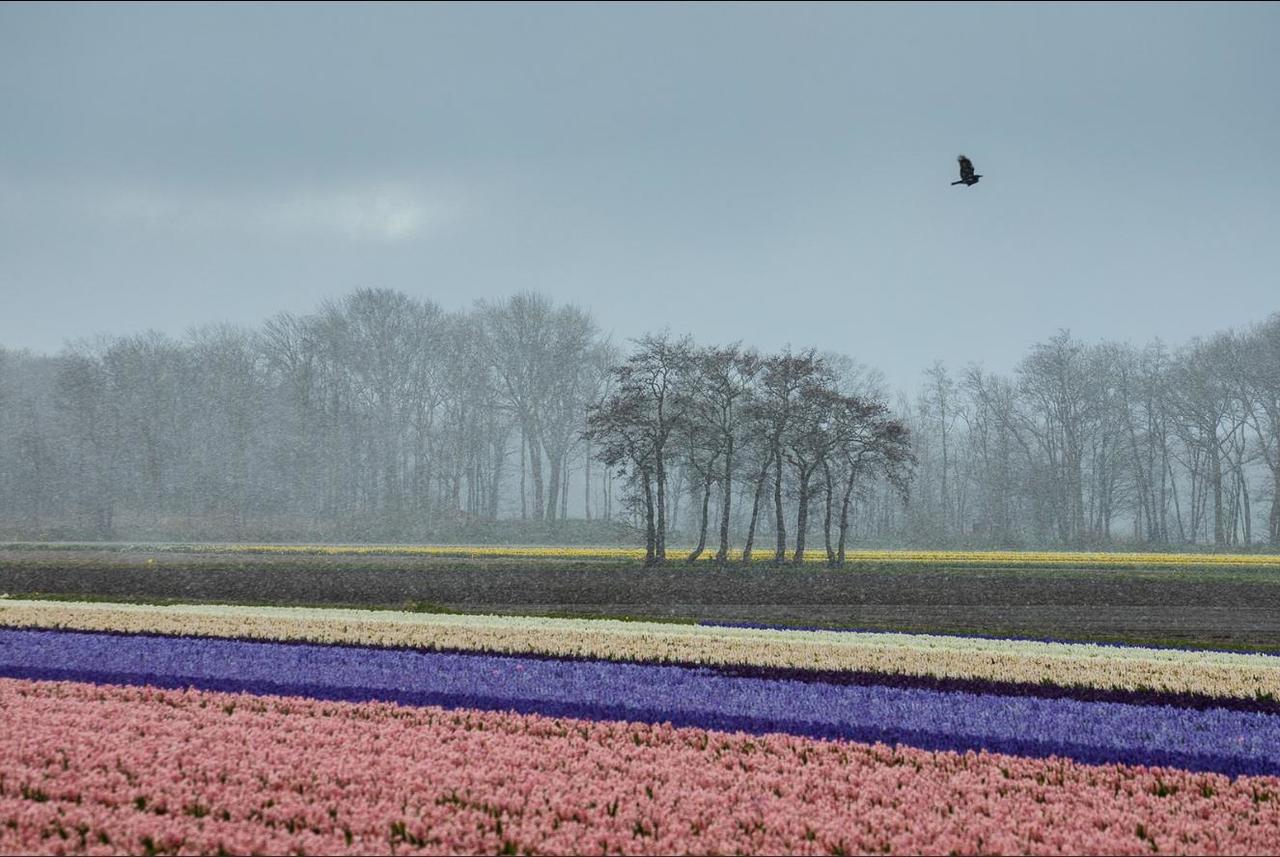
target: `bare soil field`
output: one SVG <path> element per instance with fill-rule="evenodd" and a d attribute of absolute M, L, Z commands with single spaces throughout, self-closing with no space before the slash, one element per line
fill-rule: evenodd
<path fill-rule="evenodd" d="M 684 565 L 649 570 L 632 561 L 553 559 L 492 560 L 409 556 L 316 556 L 132 551 L 0 550 L 0 592 L 13 597 L 70 597 L 128 601 L 332 605 L 469 612 L 727 622 L 1104 641 L 1280 651 L 1280 572 L 1272 569 L 1099 569 L 1089 568 L 1011 569 L 903 567 L 835 570 L 813 567 Z"/>

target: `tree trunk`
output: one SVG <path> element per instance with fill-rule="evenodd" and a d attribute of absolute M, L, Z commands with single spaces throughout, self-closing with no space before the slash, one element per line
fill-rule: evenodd
<path fill-rule="evenodd" d="M 842 502 L 838 538 L 836 563 L 838 567 L 844 567 L 846 559 L 846 544 L 849 525 L 849 514 L 852 492 L 854 485 L 854 476 L 850 475 L 849 480 L 846 486 Z"/>
<path fill-rule="evenodd" d="M 833 483 L 829 463 L 824 460 L 823 465 L 825 484 L 824 544 L 827 557 L 827 563 L 828 567 L 834 567 L 836 558 L 832 543 Z"/>
<path fill-rule="evenodd" d="M 733 437 L 731 433 L 726 440 L 726 456 L 725 460 L 720 529 L 720 545 L 716 557 L 716 561 L 723 564 L 728 561 L 730 516 L 732 488 Z"/>
<path fill-rule="evenodd" d="M 567 509 L 569 489 L 569 483 L 567 463 L 564 455 L 561 458 L 561 481 L 560 504 L 560 512 L 559 517 L 561 521 L 567 519 Z"/>
<path fill-rule="evenodd" d="M 658 450 L 655 457 L 656 461 L 657 492 L 656 505 L 657 523 L 655 541 L 655 563 L 660 564 L 665 562 L 666 509 L 666 477 L 665 466 L 661 450 Z"/>
<path fill-rule="evenodd" d="M 742 561 L 745 565 L 750 563 L 752 556 L 754 537 L 758 520 L 761 502 L 772 459 L 771 457 L 766 459 L 759 476 L 755 481 L 754 499 L 742 557 Z"/>
<path fill-rule="evenodd" d="M 1269 517 L 1268 535 L 1270 544 L 1274 547 L 1280 547 L 1280 467 L 1272 471 L 1273 479 L 1273 497 Z"/>
<path fill-rule="evenodd" d="M 1240 486 L 1244 519 L 1243 522 L 1243 536 L 1246 546 L 1252 544 L 1252 518 L 1251 501 L 1248 486 L 1248 482 L 1244 475 L 1243 470 L 1240 470 Z"/>
<path fill-rule="evenodd" d="M 646 553 L 645 566 L 652 566 L 656 564 L 657 550 L 657 544 L 655 522 L 655 507 L 651 483 L 651 473 L 646 467 L 640 471 L 644 490 L 646 535 Z"/>
<path fill-rule="evenodd" d="M 588 522 L 592 520 L 591 499 L 591 450 L 589 439 L 585 444 L 584 471 L 585 471 L 584 482 L 584 499 L 585 517 Z"/>
<path fill-rule="evenodd" d="M 532 492 L 534 500 L 533 517 L 536 521 L 544 520 L 546 515 L 545 502 L 545 490 L 542 467 L 542 446 L 537 435 L 531 432 L 528 436 L 528 445 L 530 472 L 532 483 Z"/>
<path fill-rule="evenodd" d="M 802 565 L 804 560 L 804 554 L 808 521 L 809 501 L 810 490 L 809 485 L 811 471 L 801 471 L 800 476 L 796 538 L 796 544 L 793 559 L 794 565 Z"/>
<path fill-rule="evenodd" d="M 946 407 L 946 398 L 939 394 L 942 462 L 941 473 L 942 529 L 944 540 L 950 536 L 951 528 L 951 511 L 948 487 L 948 472 L 949 468 Z M 830 511 L 830 495 L 828 495 L 828 515 Z M 830 492 L 830 483 L 828 479 L 828 489 Z M 830 549 L 828 545 L 828 552 L 830 555 Z"/>
<path fill-rule="evenodd" d="M 709 502 L 713 481 L 712 470 L 709 465 L 705 479 L 702 499 L 699 538 L 698 544 L 688 558 L 688 562 L 692 563 L 696 561 L 705 550 L 709 520 Z"/>
<path fill-rule="evenodd" d="M 527 499 L 526 476 L 528 468 L 527 465 L 527 448 L 526 433 L 522 423 L 520 438 L 521 460 L 520 483 L 520 494 L 521 520 L 526 521 L 528 517 L 527 510 Z"/>
<path fill-rule="evenodd" d="M 1165 467 L 1169 493 L 1174 507 L 1175 521 L 1178 531 L 1178 541 L 1183 544 L 1187 541 L 1177 486 L 1177 481 L 1173 473 L 1171 461 L 1166 457 Z"/>
<path fill-rule="evenodd" d="M 774 496 L 776 531 L 775 564 L 780 565 L 785 564 L 786 544 L 786 530 L 782 496 L 783 462 L 780 448 L 775 444 L 774 452 L 775 472 Z"/>
<path fill-rule="evenodd" d="M 611 489 L 612 481 L 612 474 L 607 468 L 600 479 L 602 479 L 601 492 L 603 504 L 603 519 L 607 522 L 612 521 L 612 493 Z"/>
<path fill-rule="evenodd" d="M 1210 460 L 1210 474 L 1213 492 L 1214 510 L 1214 545 L 1218 550 L 1225 545 L 1225 535 L 1223 502 L 1223 476 L 1220 452 L 1215 431 L 1210 438 L 1209 450 Z"/>
<path fill-rule="evenodd" d="M 498 502 L 505 455 L 505 451 L 503 455 L 495 455 L 490 479 L 489 494 L 487 500 L 488 517 L 492 520 L 497 519 L 499 509 Z"/>
<path fill-rule="evenodd" d="M 548 457 L 550 468 L 547 490 L 547 501 L 545 507 L 545 520 L 549 523 L 554 523 L 557 519 L 557 511 L 560 505 L 562 460 L 560 456 L 549 451 Z"/>

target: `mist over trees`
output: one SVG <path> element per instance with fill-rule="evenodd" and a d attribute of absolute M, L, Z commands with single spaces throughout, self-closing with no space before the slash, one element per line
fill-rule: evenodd
<path fill-rule="evenodd" d="M 1178 346 L 1083 343 L 1063 331 L 1035 345 L 1009 376 L 936 363 L 922 374 L 918 390 L 891 403 L 876 373 L 844 356 L 803 350 L 762 355 L 743 343 L 699 343 L 664 331 L 618 346 L 603 337 L 589 312 L 529 292 L 455 313 L 391 290 L 365 289 L 303 315 L 281 314 L 252 329 L 221 325 L 194 329 L 179 339 L 155 332 L 78 342 L 55 357 L 0 349 L 0 535 L 20 539 L 623 542 L 645 544 L 651 562 L 695 559 L 709 552 L 723 562 L 767 554 L 782 564 L 816 547 L 838 566 L 851 546 L 1076 547 L 1206 545 L 1221 549 L 1280 542 L 1280 317 Z"/>
<path fill-rule="evenodd" d="M 465 530 L 468 523 L 508 517 L 551 523 L 567 514 L 569 471 L 582 463 L 581 433 L 587 405 L 597 398 L 614 356 L 587 313 L 529 294 L 455 314 L 391 290 L 361 290 L 305 316 L 280 314 L 253 331 L 223 326 L 197 329 L 180 341 L 155 333 L 78 343 L 56 358 L 7 354 L 0 419 L 0 495 L 5 525 L 38 534 L 114 538 L 141 533 L 240 538 L 294 537 L 362 539 L 427 538 Z"/>
<path fill-rule="evenodd" d="M 956 373 L 939 364 L 927 371 L 919 395 L 907 408 L 919 461 L 906 528 L 920 543 L 1081 547 L 1129 544 L 1156 548 L 1200 544 L 1222 549 L 1261 543 L 1280 548 L 1280 314 L 1244 330 L 1220 332 L 1171 350 L 1158 341 L 1142 347 L 1117 343 L 1085 344 L 1063 331 L 1034 346 L 1009 378 L 971 367 Z"/>

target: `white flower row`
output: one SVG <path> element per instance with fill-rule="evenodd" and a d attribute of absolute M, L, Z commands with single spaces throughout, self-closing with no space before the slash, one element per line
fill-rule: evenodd
<path fill-rule="evenodd" d="M 528 653 L 621 660 L 867 672 L 1095 688 L 1203 694 L 1218 697 L 1280 697 L 1280 657 L 1255 654 L 889 633 L 777 630 L 609 620 L 415 613 L 371 610 L 203 605 L 162 606 L 104 603 L 35 601 L 0 599 L 0 626 L 31 627 L 340 643 L 506 653 Z"/>

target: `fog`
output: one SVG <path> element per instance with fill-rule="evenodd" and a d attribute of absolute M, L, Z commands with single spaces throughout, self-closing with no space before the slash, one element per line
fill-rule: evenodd
<path fill-rule="evenodd" d="M 1276 5 L 938 6 L 68 6 L 8 4 L 0 15 L 0 491 L 0 538 L 32 540 L 257 540 L 625 543 L 733 555 L 858 546 L 1280 546 L 1280 242 L 1280 115 L 1272 90 L 1280 74 Z M 958 153 L 972 156 L 983 181 L 954 187 Z"/>
<path fill-rule="evenodd" d="M 280 314 L 253 328 L 205 326 L 176 339 L 157 332 L 81 341 L 55 357 L 0 351 L 0 498 L 8 537 L 33 539 L 646 542 L 656 559 L 664 560 L 667 541 L 728 557 L 770 544 L 778 556 L 821 544 L 835 558 L 849 544 L 1020 546 L 1244 545 L 1280 542 L 1280 315 L 1247 329 L 1217 332 L 1178 347 L 1082 341 L 1063 331 L 1036 344 L 1009 376 L 937 362 L 911 396 L 889 396 L 879 372 L 846 356 L 810 348 L 762 353 L 747 343 L 704 343 L 663 330 L 620 344 L 603 337 L 589 310 L 526 292 L 456 314 L 391 290 L 360 290 L 306 314 Z"/>

